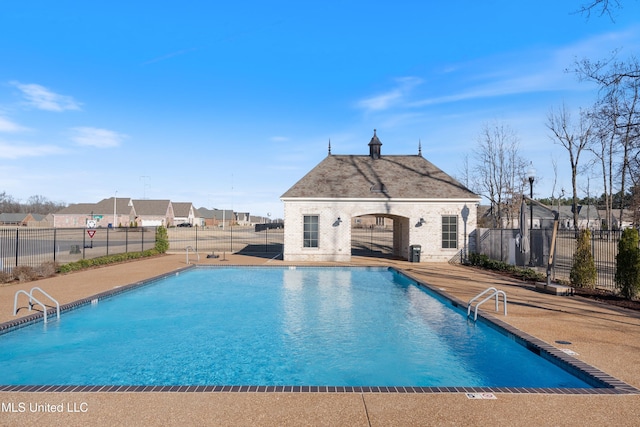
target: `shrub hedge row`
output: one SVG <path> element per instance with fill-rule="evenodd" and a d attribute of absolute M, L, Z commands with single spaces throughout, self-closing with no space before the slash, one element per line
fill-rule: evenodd
<path fill-rule="evenodd" d="M 514 266 L 502 261 L 490 259 L 487 255 L 474 253 L 470 253 L 468 261 L 469 265 L 475 266 L 486 269 L 505 273 L 525 281 L 546 281 L 546 275 L 537 272 L 531 268 Z"/>
<path fill-rule="evenodd" d="M 123 253 L 88 259 L 84 259 L 59 266 L 59 273 L 65 273 L 85 269 L 91 267 L 105 265 L 136 259 L 148 257 L 160 254 L 155 248 L 141 252 L 133 252 Z"/>
<path fill-rule="evenodd" d="M 72 271 L 76 271 L 96 266 L 106 265 L 130 260 L 148 257 L 164 253 L 168 250 L 169 246 L 167 231 L 165 227 L 161 226 L 156 228 L 155 247 L 152 249 L 140 252 L 132 252 L 109 255 L 101 257 L 89 259 L 84 259 L 66 264 L 60 266 L 58 270 L 61 273 L 67 273 Z"/>

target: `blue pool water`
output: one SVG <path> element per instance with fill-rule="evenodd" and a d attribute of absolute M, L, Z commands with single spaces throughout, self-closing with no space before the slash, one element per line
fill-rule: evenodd
<path fill-rule="evenodd" d="M 15 385 L 44 384 L 67 385 L 321 385 L 344 386 L 439 386 L 592 387 L 486 325 L 467 320 L 466 312 L 452 307 L 394 270 L 358 268 L 196 268 L 137 289 L 63 314 L 60 320 L 34 324 L 0 336 L 0 384 Z"/>

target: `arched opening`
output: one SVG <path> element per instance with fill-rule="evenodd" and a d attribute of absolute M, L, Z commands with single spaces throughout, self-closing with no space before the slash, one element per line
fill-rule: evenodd
<path fill-rule="evenodd" d="M 356 256 L 360 256 L 382 258 L 407 259 L 408 253 L 404 247 L 406 242 L 408 246 L 408 218 L 401 217 L 396 215 L 372 213 L 351 217 L 351 255 Z"/>

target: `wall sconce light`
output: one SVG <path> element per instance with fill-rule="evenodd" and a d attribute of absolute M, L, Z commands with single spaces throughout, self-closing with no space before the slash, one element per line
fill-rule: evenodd
<path fill-rule="evenodd" d="M 334 223 L 333 224 L 334 227 L 336 227 L 340 225 L 342 221 L 341 218 L 342 217 L 338 217 Z"/>
<path fill-rule="evenodd" d="M 416 223 L 415 227 L 420 227 L 427 222 L 423 219 L 425 218 L 420 218 L 418 222 L 419 223 Z"/>

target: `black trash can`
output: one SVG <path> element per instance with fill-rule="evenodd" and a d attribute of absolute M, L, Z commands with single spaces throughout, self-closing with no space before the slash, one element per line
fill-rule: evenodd
<path fill-rule="evenodd" d="M 420 262 L 421 249 L 421 245 L 411 245 L 410 248 L 409 261 L 412 262 Z"/>

